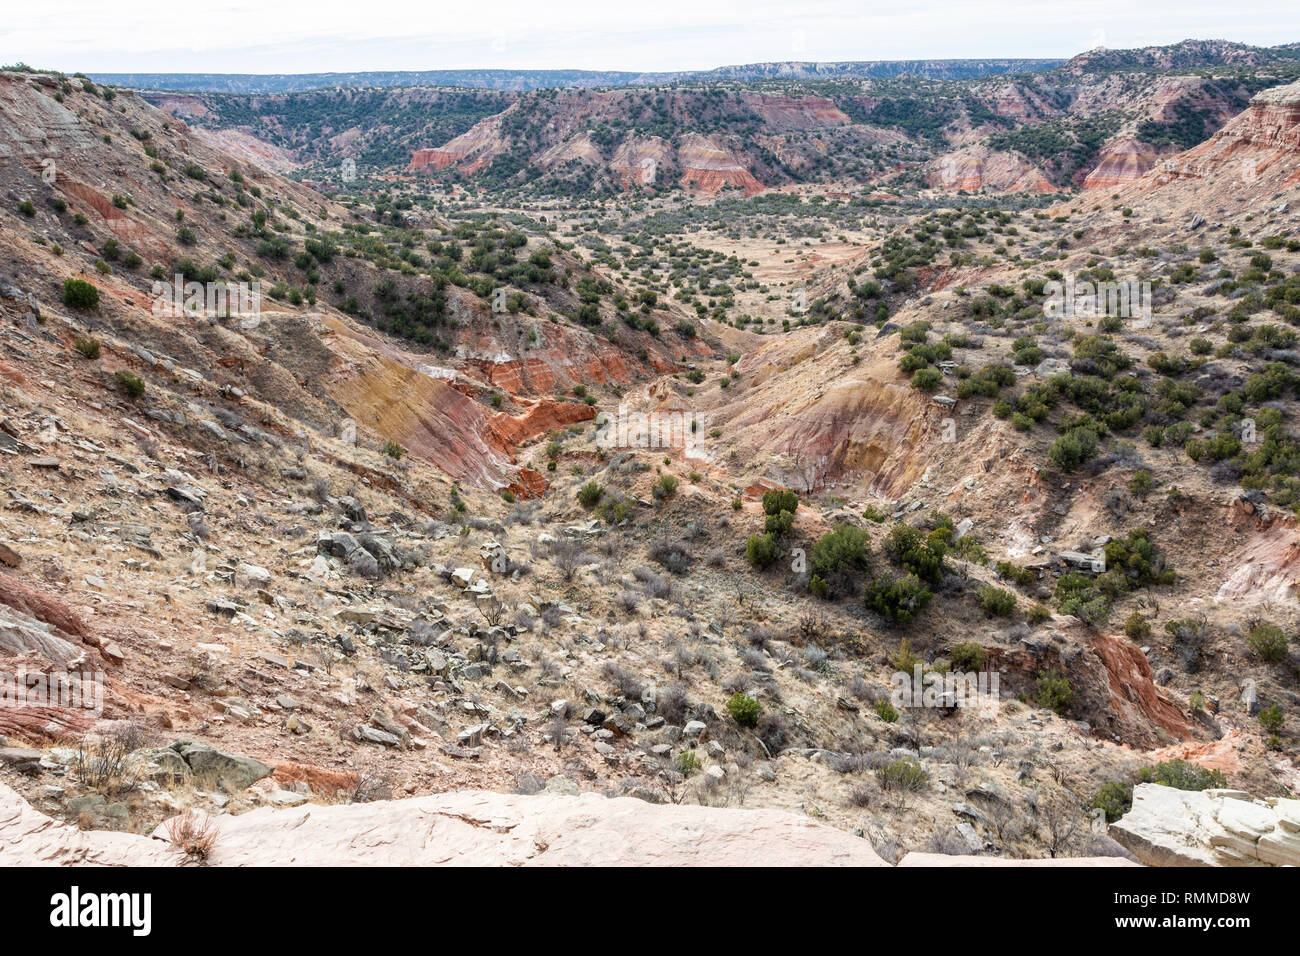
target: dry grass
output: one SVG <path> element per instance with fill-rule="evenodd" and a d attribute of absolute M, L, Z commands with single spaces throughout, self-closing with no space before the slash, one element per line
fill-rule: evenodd
<path fill-rule="evenodd" d="M 169 841 L 184 852 L 189 859 L 197 861 L 206 861 L 215 847 L 219 831 L 215 823 L 203 812 L 189 809 L 164 824 Z"/>

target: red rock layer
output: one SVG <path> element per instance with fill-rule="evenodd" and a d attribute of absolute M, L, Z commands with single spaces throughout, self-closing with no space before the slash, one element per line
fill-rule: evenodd
<path fill-rule="evenodd" d="M 1101 152 L 1099 162 L 1083 181 L 1084 189 L 1108 188 L 1123 185 L 1140 178 L 1157 165 L 1159 157 L 1154 147 L 1132 138 L 1124 138 L 1109 143 Z"/>
<path fill-rule="evenodd" d="M 596 411 L 593 407 L 577 402 L 559 402 L 549 399 L 540 399 L 521 415 L 515 416 L 505 413 L 494 414 L 487 420 L 485 437 L 492 445 L 503 450 L 511 450 L 526 441 L 554 429 L 561 428 L 580 421 L 591 420 L 596 417 Z"/>
<path fill-rule="evenodd" d="M 1109 677 L 1110 695 L 1110 711 L 1126 722 L 1157 727 L 1180 737 L 1199 736 L 1183 713 L 1154 681 L 1150 665 L 1146 657 L 1134 643 L 1126 638 L 1098 633 L 1092 640 L 1092 646 L 1101 660 Z"/>

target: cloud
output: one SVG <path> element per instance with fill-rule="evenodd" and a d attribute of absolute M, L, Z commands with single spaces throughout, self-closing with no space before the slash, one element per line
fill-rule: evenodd
<path fill-rule="evenodd" d="M 505 0 L 479 4 L 377 0 L 339 6 L 298 0 L 194 0 L 178 8 L 172 0 L 129 0 L 109 6 L 95 0 L 62 0 L 57 4 L 25 4 L 9 10 L 0 29 L 0 53 L 35 65 L 93 72 L 312 72 L 393 69 L 589 69 L 646 71 L 696 69 L 757 61 L 995 57 L 1067 57 L 1102 42 L 1114 48 L 1174 42 L 1187 37 L 1232 39 L 1264 45 L 1300 37 L 1300 12 L 1294 3 L 1132 2 L 1128 0 L 1067 0 L 1052 4 L 1014 0 L 986 3 L 921 0 L 907 5 L 816 0 L 807 3 L 668 0 L 634 4 L 572 0 L 558 4 Z"/>

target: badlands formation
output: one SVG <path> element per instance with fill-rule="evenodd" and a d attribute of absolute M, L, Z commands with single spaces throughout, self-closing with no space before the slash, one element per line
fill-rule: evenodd
<path fill-rule="evenodd" d="M 428 143 L 394 119 L 382 156 L 361 154 L 361 179 L 324 183 L 317 141 L 270 132 L 330 92 L 272 94 L 234 109 L 202 94 L 146 94 L 52 73 L 0 72 L 0 671 L 0 864 L 348 863 L 962 865 L 1286 865 L 1300 861 L 1296 719 L 1300 351 L 1300 86 L 1289 75 L 1244 99 L 1241 76 L 1169 70 L 1284 70 L 1267 51 L 1199 45 L 956 87 L 944 87 L 937 127 L 920 121 L 930 87 L 918 80 L 845 90 L 604 89 L 471 94 L 425 89 L 367 94 L 460 110 Z M 1052 284 L 1128 279 L 1152 285 L 1138 314 L 1048 313 Z M 203 287 L 260 283 L 257 314 L 199 306 L 174 315 L 157 302 L 174 277 Z M 977 706 L 899 696 L 898 675 L 944 688 L 965 674 L 999 678 Z M 676 423 L 672 441 L 609 440 L 627 420 Z M 61 673 L 98 706 L 66 707 L 45 692 Z M 373 142 L 374 130 L 333 130 L 343 143 Z M 1118 123 L 1097 129 L 1082 120 L 1110 110 Z"/>

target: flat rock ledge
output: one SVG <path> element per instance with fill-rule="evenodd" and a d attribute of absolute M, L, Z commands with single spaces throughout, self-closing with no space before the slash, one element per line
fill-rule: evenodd
<path fill-rule="evenodd" d="M 334 806 L 264 807 L 236 816 L 224 815 L 210 818 L 218 833 L 207 864 L 221 866 L 407 865 L 542 866 L 889 866 L 864 839 L 784 811 L 656 805 L 632 798 L 607 798 L 597 794 L 528 796 L 464 790 L 401 800 Z M 45 865 L 182 865 L 187 857 L 168 840 L 166 823 L 149 838 L 132 834 L 80 830 L 58 822 L 32 808 L 19 794 L 0 784 L 0 866 Z M 902 865 L 1132 865 L 1121 858 L 1007 861 L 989 858 L 910 854 Z"/>

